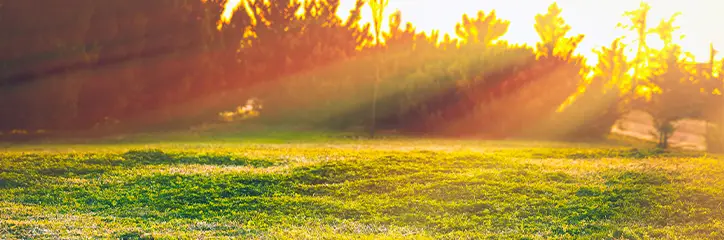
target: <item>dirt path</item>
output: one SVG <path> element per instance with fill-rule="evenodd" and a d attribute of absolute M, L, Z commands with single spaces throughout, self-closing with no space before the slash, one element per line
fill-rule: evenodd
<path fill-rule="evenodd" d="M 704 122 L 699 120 L 687 120 L 689 119 L 680 121 L 676 124 L 677 128 L 674 134 L 670 139 L 670 142 L 673 147 L 677 147 L 695 150 L 706 150 L 705 133 L 706 130 Z M 641 139 L 656 141 L 657 137 L 650 133 L 655 132 L 655 128 L 653 127 L 651 117 L 646 113 L 638 111 L 635 111 L 623 117 L 619 122 L 612 130 L 613 133 L 624 135 Z"/>

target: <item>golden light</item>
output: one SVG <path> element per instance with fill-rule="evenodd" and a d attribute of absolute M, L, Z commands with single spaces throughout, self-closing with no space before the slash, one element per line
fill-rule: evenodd
<path fill-rule="evenodd" d="M 225 5 L 224 7 L 224 11 L 222 12 L 221 21 L 224 22 L 228 22 L 231 18 L 234 11 L 239 8 L 241 4 L 241 0 L 228 0 Z"/>
<path fill-rule="evenodd" d="M 621 14 L 639 7 L 639 0 L 509 0 L 505 1 L 491 0 L 451 0 L 443 2 L 432 0 L 391 0 L 389 8 L 402 10 L 403 20 L 413 22 L 420 30 L 429 31 L 437 28 L 443 36 L 446 32 L 454 36 L 454 24 L 459 22 L 463 13 L 473 14 L 479 10 L 489 11 L 495 10 L 498 17 L 512 21 L 509 30 L 502 39 L 514 43 L 526 44 L 533 47 L 539 39 L 534 29 L 535 15 L 546 11 L 550 3 L 557 2 L 563 11 L 562 16 L 572 28 L 570 34 L 582 34 L 586 35 L 576 52 L 585 56 L 589 65 L 595 65 L 597 61 L 592 49 L 607 46 L 617 37 L 626 36 L 625 43 L 632 45 L 635 35 L 624 30 L 616 28 L 617 23 L 627 21 Z M 720 9 L 724 9 L 724 1 L 697 0 L 685 1 L 663 0 L 646 0 L 652 7 L 649 20 L 649 27 L 655 27 L 663 19 L 667 19 L 677 12 L 683 13 L 674 23 L 681 27 L 680 33 L 687 35 L 683 40 L 675 40 L 685 50 L 693 53 L 698 61 L 707 61 L 709 53 L 708 43 L 713 42 L 716 47 L 724 47 L 724 32 L 713 29 L 714 24 L 724 21 L 724 15 L 720 14 Z M 354 0 L 341 0 L 340 15 L 346 16 L 354 4 Z M 363 21 L 369 21 L 369 10 L 365 9 Z M 656 36 L 651 35 L 651 44 L 658 45 Z"/>
<path fill-rule="evenodd" d="M 544 13 L 553 0 L 510 0 L 506 1 L 490 0 L 451 0 L 444 2 L 432 0 L 391 0 L 387 12 L 391 13 L 398 9 L 402 11 L 403 22 L 412 22 L 421 31 L 439 30 L 441 36 L 447 33 L 454 37 L 454 27 L 464 13 L 475 14 L 479 9 L 488 12 L 494 9 L 499 17 L 511 21 L 509 31 L 502 39 L 514 44 L 525 44 L 533 47 L 539 39 L 534 29 L 535 14 Z M 555 0 L 563 10 L 562 16 L 572 28 L 571 34 L 584 34 L 585 37 L 576 52 L 586 57 L 588 65 L 595 65 L 597 60 L 591 49 L 607 46 L 617 37 L 626 36 L 625 42 L 631 46 L 635 35 L 625 30 L 616 28 L 617 23 L 627 21 L 622 15 L 625 11 L 635 10 L 639 5 L 639 1 L 625 0 Z M 697 61 L 705 61 L 708 57 L 708 43 L 713 42 L 715 46 L 724 46 L 724 32 L 711 29 L 713 23 L 724 22 L 724 15 L 720 14 L 719 9 L 724 9 L 724 1 L 697 0 L 685 1 L 663 0 L 646 0 L 652 6 L 649 19 L 649 26 L 654 27 L 663 19 L 667 19 L 677 12 L 683 13 L 674 23 L 681 27 L 680 32 L 687 37 L 676 42 L 686 51 L 693 53 Z M 223 13 L 222 19 L 228 22 L 233 11 L 243 3 L 241 0 L 229 0 Z M 342 0 L 338 14 L 344 18 L 354 6 L 356 0 Z M 369 7 L 364 7 L 362 21 L 368 22 L 371 17 Z M 652 45 L 661 45 L 653 34 L 650 39 Z"/>

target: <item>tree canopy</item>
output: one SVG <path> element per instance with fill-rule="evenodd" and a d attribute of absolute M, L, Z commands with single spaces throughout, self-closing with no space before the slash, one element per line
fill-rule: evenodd
<path fill-rule="evenodd" d="M 500 137 L 535 134 L 552 137 L 542 129 L 564 124 L 568 130 L 557 129 L 556 137 L 600 136 L 608 132 L 619 117 L 631 110 L 642 109 L 661 121 L 670 123 L 682 118 L 703 118 L 715 122 L 722 89 L 713 48 L 709 64 L 695 64 L 674 42 L 677 37 L 676 14 L 651 29 L 648 4 L 623 14 L 629 21 L 618 26 L 636 33 L 634 58 L 630 62 L 625 54 L 624 39 L 618 38 L 607 47 L 597 49 L 598 64 L 588 67 L 576 49 L 585 36 L 574 33 L 561 15 L 563 10 L 556 4 L 536 16 L 533 28 L 541 40 L 533 47 L 514 45 L 502 40 L 512 23 L 497 16 L 495 10 L 479 11 L 474 16 L 462 15 L 453 35 L 419 31 L 413 23 L 404 21 L 402 11 L 387 11 L 388 0 L 358 0 L 352 9 L 341 9 L 339 0 L 246 1 L 233 11 L 229 19 L 221 19 L 226 0 L 113 0 L 103 1 L 3 0 L 0 4 L 0 88 L 0 131 L 19 129 L 81 130 L 121 125 L 131 129 L 135 127 L 182 126 L 207 121 L 216 121 L 219 113 L 250 102 L 265 107 L 254 120 L 267 124 L 301 124 L 334 128 L 355 128 L 379 122 L 379 128 L 422 133 Z M 655 33 L 665 44 L 660 50 L 648 46 L 646 37 Z M 360 22 L 366 6 L 372 11 L 372 23 Z M 339 18 L 338 11 L 350 11 L 346 19 Z M 697 97 L 691 101 L 680 101 L 684 95 Z M 692 112 L 692 103 L 706 106 Z M 370 102 L 376 108 L 369 119 Z M 381 26 L 384 18 L 389 19 L 387 27 Z"/>

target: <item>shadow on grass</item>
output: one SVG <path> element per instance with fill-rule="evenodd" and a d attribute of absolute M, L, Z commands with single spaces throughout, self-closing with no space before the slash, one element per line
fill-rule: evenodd
<path fill-rule="evenodd" d="M 124 165 L 128 166 L 149 165 L 187 164 L 198 164 L 221 165 L 247 166 L 260 167 L 268 167 L 278 165 L 279 162 L 263 159 L 257 159 L 242 157 L 221 153 L 217 154 L 213 153 L 200 154 L 186 153 L 169 154 L 157 149 L 153 149 L 149 150 L 132 150 L 125 153 L 121 156 L 125 159 Z"/>

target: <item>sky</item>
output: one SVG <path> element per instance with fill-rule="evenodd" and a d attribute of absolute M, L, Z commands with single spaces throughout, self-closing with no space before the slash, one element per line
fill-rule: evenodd
<path fill-rule="evenodd" d="M 578 52 L 589 58 L 595 58 L 592 49 L 607 46 L 617 37 L 627 35 L 626 43 L 634 39 L 625 30 L 616 28 L 617 23 L 627 21 L 622 15 L 625 11 L 637 9 L 641 2 L 633 0 L 466 0 L 390 0 L 388 14 L 397 9 L 401 10 L 403 21 L 412 23 L 420 30 L 428 31 L 436 29 L 454 36 L 454 25 L 462 20 L 462 14 L 474 15 L 479 9 L 488 12 L 494 9 L 498 17 L 511 21 L 508 33 L 502 38 L 512 43 L 524 43 L 534 47 L 538 39 L 534 26 L 536 14 L 545 13 L 551 3 L 556 2 L 563 11 L 562 16 L 571 27 L 571 34 L 584 34 L 585 38 L 579 47 Z M 685 50 L 693 53 L 698 61 L 708 61 L 709 45 L 713 41 L 715 48 L 724 50 L 724 27 L 720 30 L 714 28 L 715 23 L 724 23 L 724 1 L 716 0 L 647 0 L 652 7 L 650 14 L 650 26 L 655 26 L 663 19 L 667 19 L 676 12 L 681 12 L 675 23 L 682 28 L 678 31 L 686 37 L 679 42 Z M 354 5 L 355 0 L 341 0 L 340 15 L 345 16 Z M 365 7 L 364 20 L 368 21 L 370 17 L 369 8 Z"/>
<path fill-rule="evenodd" d="M 596 55 L 591 50 L 609 45 L 614 39 L 621 36 L 627 36 L 625 43 L 632 43 L 634 35 L 622 29 L 616 28 L 617 23 L 627 21 L 622 15 L 626 11 L 638 9 L 640 2 L 635 0 L 473 0 L 390 0 L 386 16 L 399 9 L 405 22 L 411 22 L 420 30 L 428 32 L 434 29 L 454 36 L 454 25 L 462 20 L 462 14 L 474 15 L 480 10 L 487 12 L 495 10 L 498 17 L 511 21 L 508 33 L 502 38 L 512 43 L 520 43 L 535 47 L 538 37 L 534 29 L 535 14 L 546 13 L 548 6 L 555 1 L 563 11 L 562 16 L 572 28 L 570 34 L 584 34 L 585 36 L 577 51 L 589 59 L 588 64 L 595 62 Z M 719 31 L 716 23 L 724 23 L 724 0 L 646 0 L 651 6 L 649 25 L 654 28 L 662 19 L 667 19 L 677 12 L 681 12 L 675 23 L 680 27 L 679 34 L 685 35 L 684 39 L 679 41 L 684 50 L 693 53 L 698 61 L 709 61 L 709 44 L 713 43 L 718 50 L 724 50 L 724 28 Z M 355 0 L 341 0 L 339 15 L 345 18 L 354 5 Z M 364 6 L 363 21 L 369 21 L 371 17 L 369 6 Z M 655 46 L 655 41 L 650 45 Z"/>

